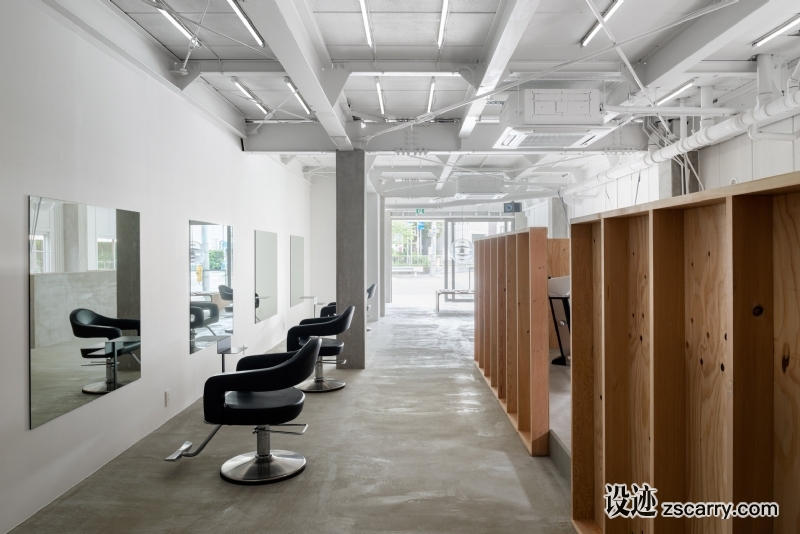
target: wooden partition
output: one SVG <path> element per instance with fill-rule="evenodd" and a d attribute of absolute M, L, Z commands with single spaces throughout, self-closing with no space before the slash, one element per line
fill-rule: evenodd
<path fill-rule="evenodd" d="M 554 272 L 561 276 L 568 262 L 568 240 L 548 240 L 546 228 L 529 228 L 516 232 L 483 238 L 475 242 L 476 289 L 475 324 L 475 361 L 531 455 L 544 456 L 548 454 L 549 419 L 549 334 L 552 322 L 547 290 L 548 274 Z"/>
<path fill-rule="evenodd" d="M 573 220 L 571 238 L 572 292 L 572 520 L 578 533 L 797 533 L 800 522 L 800 200 L 800 172 Z M 657 489 L 658 502 L 778 502 L 781 512 L 778 518 L 607 519 L 604 508 L 605 483 L 646 483 Z"/>

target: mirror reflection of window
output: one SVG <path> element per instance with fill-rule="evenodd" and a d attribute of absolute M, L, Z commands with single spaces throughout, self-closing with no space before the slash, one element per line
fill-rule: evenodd
<path fill-rule="evenodd" d="M 139 213 L 30 196 L 29 260 L 31 317 L 29 327 L 30 367 L 30 424 L 33 428 L 139 379 L 141 372 Z"/>
<path fill-rule="evenodd" d="M 290 236 L 290 306 L 294 306 L 303 302 L 304 290 L 304 238 L 301 236 Z"/>
<path fill-rule="evenodd" d="M 190 329 L 190 352 L 193 353 L 215 344 L 219 338 L 233 333 L 234 306 L 232 273 L 233 243 L 233 228 L 229 226 L 199 221 L 190 221 L 189 249 Z"/>

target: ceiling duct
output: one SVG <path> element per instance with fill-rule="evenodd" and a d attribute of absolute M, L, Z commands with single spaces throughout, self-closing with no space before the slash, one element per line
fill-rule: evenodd
<path fill-rule="evenodd" d="M 457 193 L 454 195 L 456 199 L 489 200 L 500 199 L 506 195 L 504 188 L 504 180 L 498 177 L 482 176 L 469 176 L 467 177 L 461 177 L 457 182 Z"/>
<path fill-rule="evenodd" d="M 578 148 L 583 147 L 605 135 L 612 130 L 612 126 L 604 126 L 604 117 L 601 111 L 601 95 L 597 89 L 525 89 L 521 94 L 521 98 L 512 94 L 505 102 L 501 110 L 499 122 L 505 128 L 494 146 L 495 149 L 548 148 Z"/>

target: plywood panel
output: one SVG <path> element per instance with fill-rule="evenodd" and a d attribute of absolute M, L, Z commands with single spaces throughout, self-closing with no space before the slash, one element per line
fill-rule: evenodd
<path fill-rule="evenodd" d="M 530 366 L 531 353 L 530 348 L 530 300 L 529 233 L 525 232 L 517 235 L 516 239 L 517 255 L 516 253 L 517 264 L 516 268 L 518 305 L 517 310 L 517 322 L 519 334 L 517 348 L 517 387 L 518 397 L 517 412 L 518 430 L 522 433 L 527 432 L 527 445 L 530 445 L 531 413 Z"/>
<path fill-rule="evenodd" d="M 775 196 L 773 203 L 774 311 L 774 336 L 773 359 L 774 395 L 774 498 L 780 507 L 780 516 L 774 520 L 774 533 L 797 532 L 800 521 L 800 334 L 800 248 L 800 193 Z"/>
<path fill-rule="evenodd" d="M 610 484 L 631 484 L 631 462 L 633 451 L 631 445 L 631 422 L 632 412 L 629 393 L 631 376 L 628 306 L 629 302 L 629 269 L 630 265 L 628 249 L 629 227 L 627 219 L 606 219 L 602 221 L 603 303 L 604 368 L 603 373 L 604 392 L 603 397 L 605 483 Z M 606 519 L 604 532 L 626 534 L 630 531 L 630 520 L 625 518 Z"/>
<path fill-rule="evenodd" d="M 773 498 L 773 369 L 772 365 L 774 325 L 773 284 L 773 235 L 772 198 L 765 196 L 729 197 L 727 209 L 732 252 L 732 341 L 732 369 L 720 370 L 733 385 L 733 431 L 732 484 L 733 502 L 771 502 Z M 772 518 L 741 518 L 733 522 L 733 534 L 772 532 Z"/>
<path fill-rule="evenodd" d="M 572 357 L 572 442 L 571 459 L 572 519 L 578 521 L 595 520 L 595 450 L 594 443 L 595 421 L 595 404 L 594 385 L 595 363 L 594 351 L 599 348 L 594 345 L 594 324 L 597 318 L 594 307 L 593 240 L 592 230 L 595 225 L 573 225 L 571 233 L 571 261 L 572 328 L 571 335 Z"/>
<path fill-rule="evenodd" d="M 504 401 L 506 393 L 505 382 L 506 378 L 505 374 L 506 360 L 505 362 L 506 339 L 506 300 L 506 241 L 505 236 L 496 237 L 498 254 L 497 257 L 497 275 L 496 279 L 498 295 L 497 306 L 497 330 L 498 334 L 497 353 L 494 361 L 496 366 L 493 370 L 491 384 L 497 388 L 497 398 Z"/>
<path fill-rule="evenodd" d="M 732 389 L 730 381 L 721 370 L 723 366 L 731 369 L 727 332 L 729 327 L 729 253 L 726 235 L 726 209 L 724 204 L 687 209 L 684 213 L 685 330 L 685 351 L 687 402 L 687 431 L 686 454 L 687 500 L 693 502 L 708 501 L 731 502 L 731 497 Z M 716 518 L 692 519 L 687 520 L 687 532 L 700 534 L 731 533 L 731 522 Z"/>
<path fill-rule="evenodd" d="M 594 450 L 595 468 L 594 481 L 595 521 L 600 528 L 604 528 L 605 524 L 604 504 L 603 500 L 605 480 L 605 470 L 604 453 L 605 441 L 603 395 L 604 391 L 604 353 L 603 320 L 604 296 L 602 260 L 602 227 L 600 223 L 592 225 L 592 240 L 593 312 L 595 318 L 592 335 L 593 341 L 593 352 L 594 386 L 593 390 L 594 408 Z"/>
<path fill-rule="evenodd" d="M 482 240 L 482 256 L 481 267 L 483 272 L 482 277 L 484 282 L 483 297 L 483 311 L 482 315 L 483 327 L 483 337 L 482 339 L 483 347 L 481 355 L 480 368 L 485 372 L 491 348 L 491 293 L 490 280 L 491 270 L 490 265 L 491 251 L 490 242 L 487 240 Z"/>
<path fill-rule="evenodd" d="M 566 276 L 570 274 L 570 239 L 547 239 L 548 257 L 548 277 L 555 277 Z M 549 348 L 558 350 L 559 346 L 551 311 L 549 325 Z"/>
<path fill-rule="evenodd" d="M 652 485 L 658 489 L 658 497 L 660 502 L 686 502 L 686 413 L 685 362 L 683 355 L 685 297 L 684 289 L 684 213 L 678 210 L 656 210 L 651 213 L 650 249 L 651 295 L 651 356 L 650 379 L 651 396 L 650 411 L 651 432 L 650 469 Z M 653 522 L 653 534 L 682 534 L 685 530 L 685 519 L 665 518 L 659 515 Z"/>
<path fill-rule="evenodd" d="M 506 412 L 514 415 L 517 411 L 517 346 L 518 342 L 517 319 L 518 302 L 517 293 L 516 260 L 517 255 L 516 234 L 506 236 L 506 288 L 507 292 L 506 355 Z"/>
<path fill-rule="evenodd" d="M 628 280 L 627 309 L 626 318 L 628 325 L 628 355 L 630 369 L 628 391 L 631 462 L 630 471 L 630 481 L 638 484 L 651 483 L 650 468 L 650 318 L 649 235 L 648 217 L 627 218 L 628 228 L 627 244 Z M 630 527 L 633 532 L 652 532 L 652 521 L 639 518 L 632 518 Z"/>
<path fill-rule="evenodd" d="M 476 273 L 475 282 L 474 307 L 474 333 L 473 337 L 474 345 L 474 360 L 476 363 L 480 362 L 482 346 L 482 334 L 483 324 L 481 315 L 483 310 L 482 299 L 483 282 L 481 278 L 484 271 L 480 268 L 481 262 L 482 241 L 476 241 L 474 244 L 474 263 L 478 268 Z"/>
<path fill-rule="evenodd" d="M 549 346 L 547 332 L 549 301 L 547 295 L 547 230 L 543 228 L 530 228 L 529 233 L 529 277 L 530 299 L 530 341 L 531 367 L 530 371 L 531 395 L 531 444 L 532 455 L 548 455 L 549 419 Z"/>
<path fill-rule="evenodd" d="M 498 310 L 497 306 L 498 302 L 497 285 L 494 281 L 497 275 L 497 238 L 490 238 L 488 241 L 490 250 L 489 265 L 488 271 L 489 277 L 489 290 L 490 294 L 489 315 L 489 332 L 490 338 L 489 349 L 483 371 L 485 376 L 490 378 L 495 373 L 497 348 L 498 341 L 497 332 Z"/>

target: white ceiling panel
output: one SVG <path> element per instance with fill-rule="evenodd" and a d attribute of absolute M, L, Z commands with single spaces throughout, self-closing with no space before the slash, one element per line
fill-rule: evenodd
<path fill-rule="evenodd" d="M 462 61 L 472 63 L 477 63 L 479 60 L 483 46 L 451 46 L 446 44 L 442 47 L 439 59 L 447 61 Z"/>
<path fill-rule="evenodd" d="M 491 13 L 495 13 L 500 5 L 500 0 L 451 0 L 449 9 L 450 13 L 466 12 L 481 13 L 479 12 Z"/>
<path fill-rule="evenodd" d="M 332 60 L 366 60 L 364 59 L 372 60 L 374 57 L 373 51 L 368 46 L 364 45 L 365 46 L 328 46 L 328 51 Z"/>
<path fill-rule="evenodd" d="M 310 4 L 314 12 L 356 12 L 360 13 L 360 5 L 358 0 L 310 0 Z M 368 5 L 371 3 L 367 0 Z"/>
<path fill-rule="evenodd" d="M 188 43 L 188 39 L 168 20 L 158 13 L 150 14 L 134 14 L 128 15 L 156 39 L 167 46 Z M 231 38 L 252 46 L 258 47 L 251 35 L 235 14 L 217 14 L 207 14 L 202 24 Z M 212 45 L 236 45 L 237 43 L 229 39 L 205 30 L 201 28 L 199 34 L 200 41 Z M 191 23 L 183 21 L 191 32 L 195 32 L 196 26 Z"/>
<path fill-rule="evenodd" d="M 441 14 L 443 2 L 443 0 L 365 0 L 369 13 L 434 13 Z"/>
<path fill-rule="evenodd" d="M 446 29 L 444 39 L 444 44 L 449 45 L 472 46 L 484 46 L 495 15 L 492 13 L 452 13 L 447 19 Z M 438 27 L 437 33 L 434 37 L 434 41 L 438 36 Z"/>
<path fill-rule="evenodd" d="M 399 46 L 397 45 L 376 47 L 375 54 L 376 58 L 380 60 L 407 60 L 411 59 L 422 60 L 436 60 L 439 56 L 439 50 L 434 42 L 434 45 L 420 46 Z"/>
<path fill-rule="evenodd" d="M 362 17 L 359 11 L 355 13 L 317 13 L 315 16 L 323 38 L 327 46 L 360 45 L 368 48 L 368 45 Z"/>
<path fill-rule="evenodd" d="M 439 27 L 439 14 L 431 13 L 372 13 L 371 17 L 374 39 L 377 46 L 388 45 L 431 45 L 436 46 Z"/>

